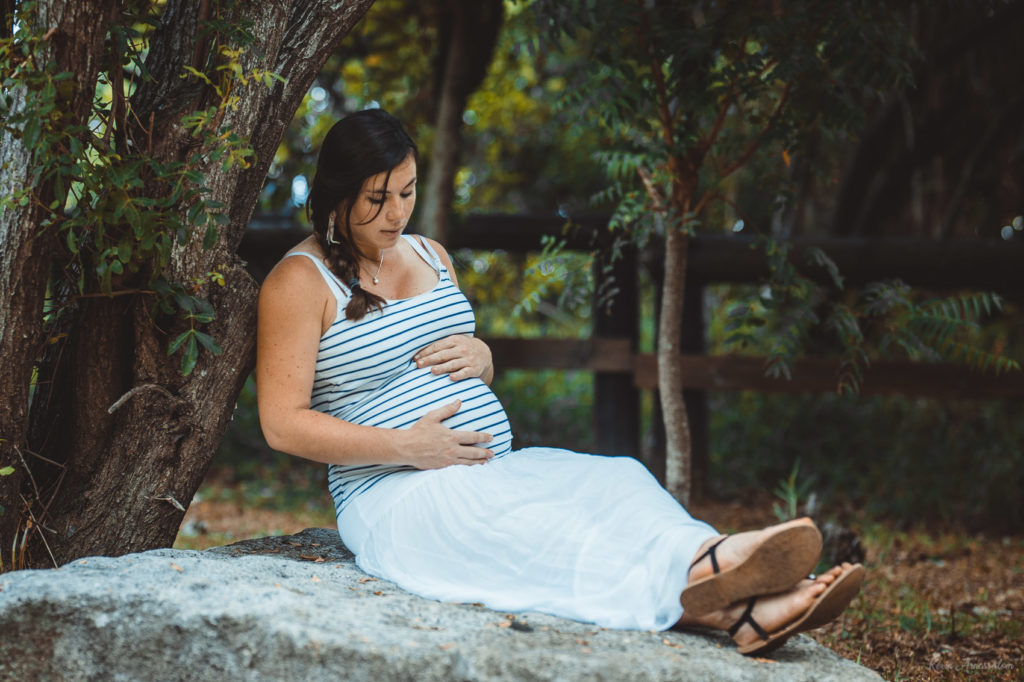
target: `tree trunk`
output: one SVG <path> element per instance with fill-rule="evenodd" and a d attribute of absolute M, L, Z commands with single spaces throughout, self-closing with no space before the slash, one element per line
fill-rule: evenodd
<path fill-rule="evenodd" d="M 42 326 L 43 306 L 55 247 L 51 233 L 36 234 L 52 189 L 44 184 L 35 188 L 41 201 L 16 208 L 0 208 L 0 397 L 0 467 L 14 466 L 15 474 L 0 477 L 0 504 L 5 508 L 0 517 L 0 550 L 5 558 L 0 566 L 9 570 L 15 562 L 13 545 L 33 521 L 22 502 L 21 488 L 32 484 L 29 468 L 33 462 L 27 439 L 29 401 L 34 363 L 46 341 Z M 51 0 L 38 3 L 33 25 L 25 27 L 25 32 L 48 34 L 36 61 L 43 64 L 52 63 L 55 72 L 71 71 L 73 87 L 61 92 L 60 109 L 76 121 L 87 117 L 101 60 L 106 29 L 116 10 L 115 1 Z M 24 145 L 20 135 L 5 129 L 0 130 L 0 185 L 5 193 L 31 185 L 37 150 Z M 12 113 L 22 113 L 30 105 L 24 92 L 12 88 Z M 5 6 L 4 15 L 14 8 Z"/>
<path fill-rule="evenodd" d="M 49 394 L 74 397 L 33 406 L 33 420 L 45 425 L 32 432 L 52 434 L 37 446 L 53 464 L 39 464 L 33 511 L 46 528 L 45 545 L 33 546 L 30 565 L 58 564 L 89 554 L 117 555 L 172 544 L 183 515 L 225 431 L 239 391 L 253 364 L 256 285 L 235 255 L 278 144 L 298 105 L 326 58 L 369 7 L 373 0 L 298 0 L 269 3 L 247 0 L 235 3 L 223 19 L 245 26 L 254 39 L 241 58 L 243 70 L 269 69 L 287 80 L 269 87 L 255 79 L 234 89 L 240 104 L 225 115 L 222 125 L 250 141 L 256 161 L 247 169 L 211 163 L 202 171 L 212 199 L 222 202 L 230 222 L 221 229 L 214 247 L 203 251 L 197 239 L 177 248 L 164 275 L 171 281 L 194 282 L 220 266 L 226 285 L 205 291 L 217 315 L 206 330 L 216 338 L 224 352 L 218 356 L 202 354 L 193 372 L 185 378 L 179 373 L 180 355 L 167 357 L 167 342 L 185 327 L 158 328 L 148 311 L 152 301 L 144 297 L 89 298 L 78 302 L 61 354 L 69 362 L 56 368 Z M 131 104 L 138 122 L 137 139 L 147 139 L 153 157 L 162 161 L 186 159 L 193 141 L 179 121 L 184 113 L 208 105 L 207 94 L 179 77 L 185 65 L 204 68 L 209 42 L 197 43 L 200 14 L 209 4 L 169 0 L 152 39 L 146 65 L 153 77 L 134 93 Z M 25 373 L 37 361 L 39 345 L 20 349 L 8 344 L 6 326 L 2 358 Z M 41 307 L 24 310 L 16 333 L 39 333 Z M 8 423 L 25 424 L 18 414 L 0 423 L 6 432 Z M 88 19 L 78 22 L 83 27 L 96 24 L 91 6 Z M 26 266 L 38 267 L 37 259 L 28 258 Z M 6 531 L 0 546 L 11 546 Z M 78 0 L 77 7 L 94 4 Z"/>
<path fill-rule="evenodd" d="M 683 385 L 679 355 L 689 235 L 678 227 L 668 226 L 665 238 L 665 268 L 658 331 L 657 356 L 659 391 L 666 437 L 666 461 L 665 488 L 685 506 L 689 504 L 691 487 L 691 451 L 689 423 L 683 399 Z"/>
<path fill-rule="evenodd" d="M 420 211 L 419 232 L 441 242 L 445 243 L 454 195 L 454 183 L 461 147 L 461 131 L 463 113 L 468 97 L 482 82 L 491 58 L 503 17 L 502 0 L 452 0 L 450 9 L 441 15 L 440 52 L 441 77 L 438 92 L 434 140 L 430 157 L 430 165 Z"/>

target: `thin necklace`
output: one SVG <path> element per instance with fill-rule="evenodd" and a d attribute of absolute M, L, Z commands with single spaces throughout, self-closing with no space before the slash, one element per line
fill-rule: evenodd
<path fill-rule="evenodd" d="M 380 261 L 376 272 L 372 279 L 373 284 L 377 285 L 379 282 L 378 276 L 379 276 L 382 266 L 384 253 L 382 248 L 380 255 Z"/>

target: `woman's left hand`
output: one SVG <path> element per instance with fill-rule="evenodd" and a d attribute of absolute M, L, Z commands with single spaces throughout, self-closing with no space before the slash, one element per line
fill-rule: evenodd
<path fill-rule="evenodd" d="M 413 358 L 419 368 L 430 367 L 433 374 L 449 374 L 453 382 L 469 378 L 478 377 L 488 383 L 493 375 L 492 356 L 489 348 L 484 342 L 474 337 L 459 334 L 450 336 L 430 344 L 418 352 Z"/>

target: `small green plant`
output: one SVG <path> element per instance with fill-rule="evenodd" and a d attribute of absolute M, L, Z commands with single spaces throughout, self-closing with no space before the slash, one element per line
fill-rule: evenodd
<path fill-rule="evenodd" d="M 781 505 L 777 502 L 773 504 L 773 512 L 780 522 L 783 522 L 797 518 L 801 502 L 809 496 L 813 480 L 812 476 L 799 480 L 799 460 L 797 460 L 786 479 L 780 481 L 774 492 L 775 496 L 781 501 Z"/>

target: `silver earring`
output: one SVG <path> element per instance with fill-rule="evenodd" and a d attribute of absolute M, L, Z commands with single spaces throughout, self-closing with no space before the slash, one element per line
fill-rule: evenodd
<path fill-rule="evenodd" d="M 335 225 L 334 214 L 332 213 L 329 218 L 329 223 L 326 235 L 326 240 L 328 244 L 335 245 L 342 243 L 334 237 L 334 233 L 335 229 Z"/>

